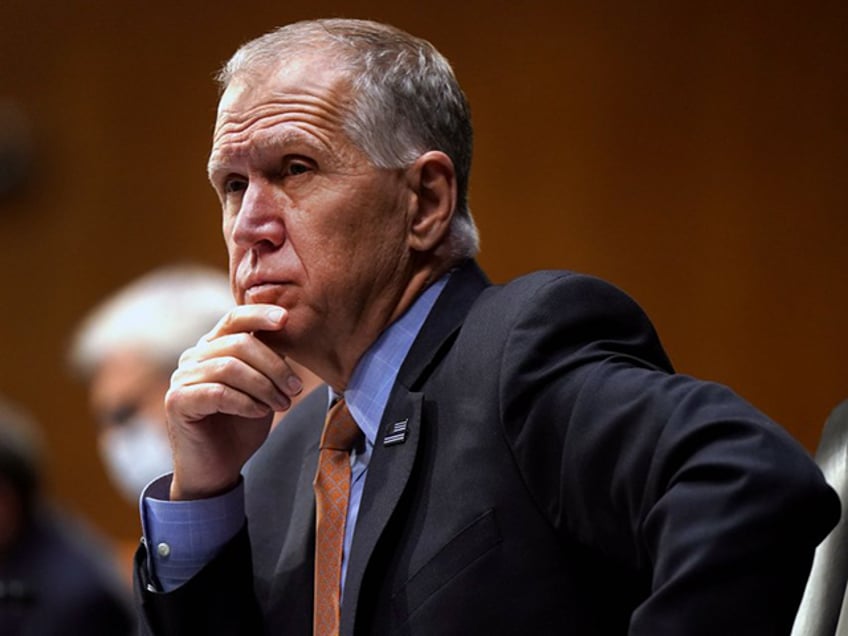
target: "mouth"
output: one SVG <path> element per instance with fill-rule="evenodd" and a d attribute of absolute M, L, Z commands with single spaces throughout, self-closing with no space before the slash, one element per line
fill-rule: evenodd
<path fill-rule="evenodd" d="M 244 288 L 244 303 L 249 304 L 265 303 L 281 305 L 287 289 L 291 287 L 290 283 L 282 281 L 278 282 L 263 282 L 254 283 Z"/>

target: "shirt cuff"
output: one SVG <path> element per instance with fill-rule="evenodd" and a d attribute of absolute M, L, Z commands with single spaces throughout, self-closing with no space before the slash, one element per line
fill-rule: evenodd
<path fill-rule="evenodd" d="M 169 494 L 172 475 L 168 474 L 155 480 L 148 485 L 142 495 L 140 504 L 143 535 L 148 557 L 148 568 L 152 580 L 158 583 L 159 589 L 151 591 L 170 592 L 189 580 L 211 561 L 223 546 L 235 536 L 245 523 L 243 479 L 227 493 L 207 499 L 180 501 L 169 501 Z"/>

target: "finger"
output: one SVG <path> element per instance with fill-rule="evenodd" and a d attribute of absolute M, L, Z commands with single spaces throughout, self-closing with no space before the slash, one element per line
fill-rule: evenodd
<path fill-rule="evenodd" d="M 179 367 L 172 376 L 172 387 L 189 386 L 203 384 L 217 384 L 231 388 L 245 394 L 275 411 L 286 410 L 291 404 L 290 395 L 264 372 L 239 358 L 231 356 L 219 356 Z"/>
<path fill-rule="evenodd" d="M 181 361 L 181 366 L 190 366 L 218 358 L 237 358 L 266 376 L 282 392 L 288 396 L 294 396 L 302 391 L 302 383 L 284 357 L 279 354 L 254 335 L 250 333 L 236 333 L 222 336 L 206 343 L 201 343 Z"/>
<path fill-rule="evenodd" d="M 223 414 L 252 419 L 270 415 L 274 409 L 264 402 L 238 389 L 219 383 L 200 383 L 178 386 L 168 391 L 165 399 L 166 409 L 172 416 L 169 420 L 173 422 L 173 415 L 183 422 L 199 422 L 210 416 Z"/>
<path fill-rule="evenodd" d="M 207 342 L 228 334 L 258 331 L 278 331 L 284 326 L 287 318 L 287 313 L 285 309 L 276 305 L 268 304 L 250 304 L 236 306 L 221 318 L 212 330 L 200 339 Z"/>

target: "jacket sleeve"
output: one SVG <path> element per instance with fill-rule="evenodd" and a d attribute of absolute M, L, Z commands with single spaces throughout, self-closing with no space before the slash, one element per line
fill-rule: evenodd
<path fill-rule="evenodd" d="M 571 274 L 552 275 L 517 312 L 503 354 L 500 383 L 502 423 L 529 488 L 556 530 L 622 564 L 645 582 L 645 593 L 630 621 L 630 636 L 745 634 L 789 634 L 816 547 L 839 518 L 839 503 L 810 456 L 785 431 L 724 386 L 674 373 L 646 316 L 625 294 L 598 279 Z"/>
<path fill-rule="evenodd" d="M 154 591 L 147 569 L 147 552 L 143 543 L 136 553 L 134 567 L 134 588 L 139 616 L 140 636 L 175 636 L 189 634 L 202 634 L 210 636 L 257 636 L 262 634 L 262 617 L 254 592 L 251 554 L 246 525 L 221 551 L 216 557 L 188 582 L 171 592 L 163 593 Z"/>

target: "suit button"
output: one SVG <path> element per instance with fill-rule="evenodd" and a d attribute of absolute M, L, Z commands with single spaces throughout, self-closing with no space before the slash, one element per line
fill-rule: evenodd
<path fill-rule="evenodd" d="M 171 552 L 171 548 L 166 542 L 162 542 L 157 545 L 157 552 L 159 556 L 163 558 L 167 558 Z"/>

